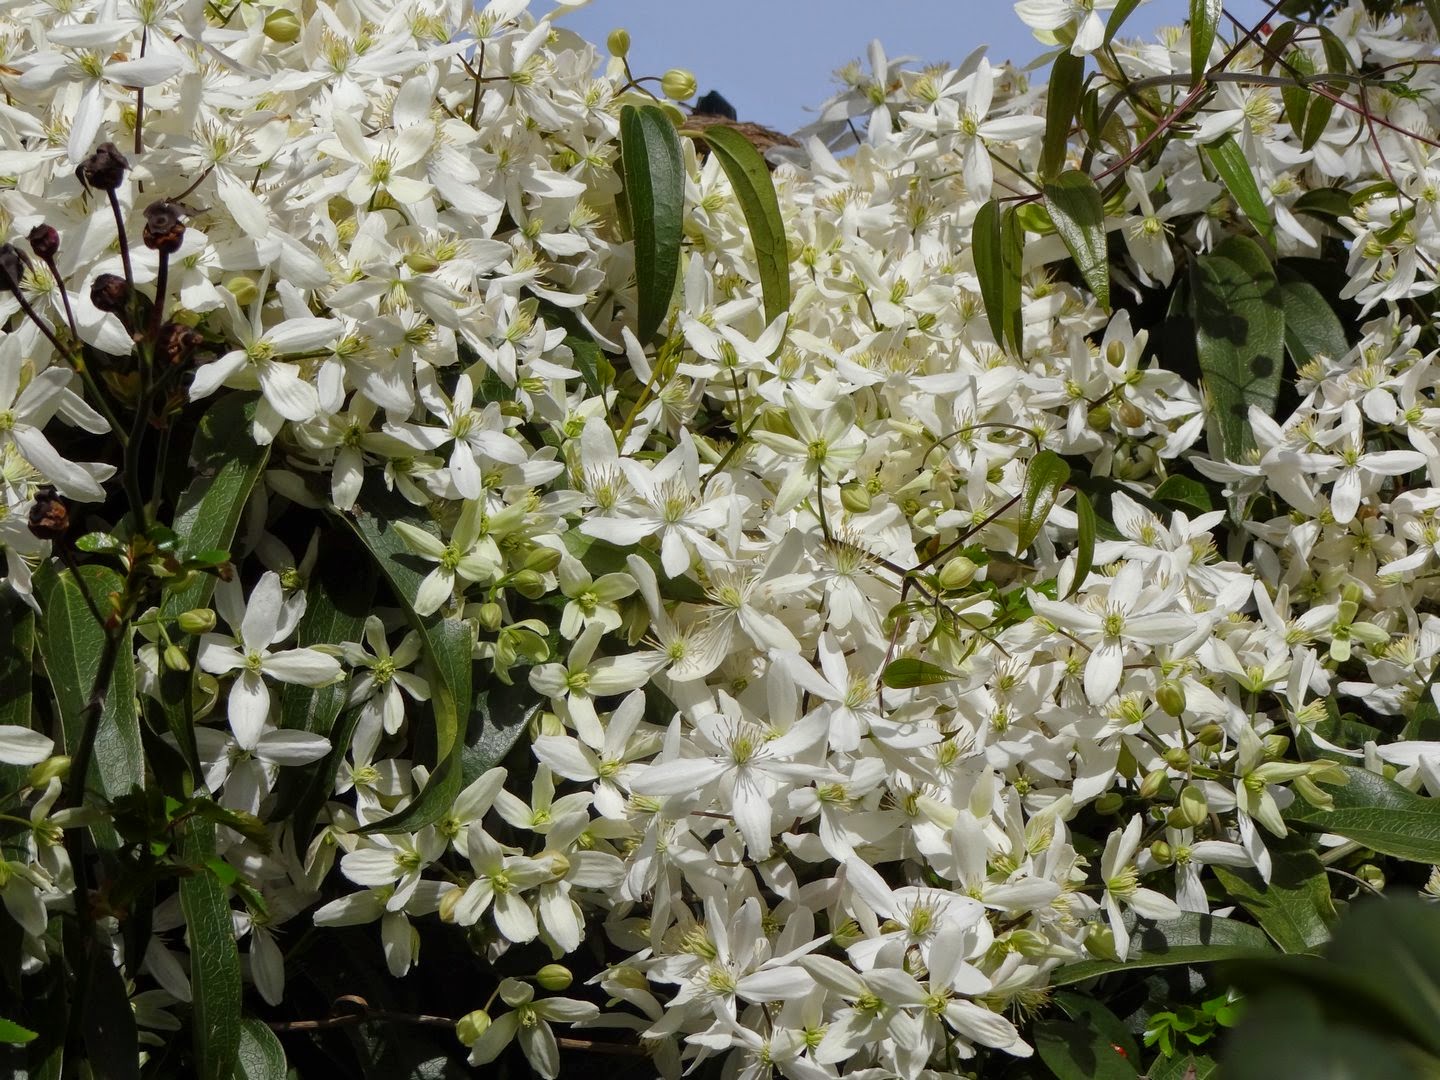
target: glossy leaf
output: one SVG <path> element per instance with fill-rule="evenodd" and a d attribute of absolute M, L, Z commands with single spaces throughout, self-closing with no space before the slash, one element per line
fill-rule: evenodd
<path fill-rule="evenodd" d="M 1190 0 L 1190 28 L 1192 85 L 1198 83 L 1209 66 L 1209 57 L 1215 40 L 1217 28 L 1222 12 L 1222 0 Z"/>
<path fill-rule="evenodd" d="M 1036 1054 L 1058 1080 L 1135 1080 L 1139 1075 L 1135 1064 L 1115 1048 L 1108 1036 L 1087 1025 L 1068 1021 L 1042 1020 L 1035 1023 L 1032 1030 Z"/>
<path fill-rule="evenodd" d="M 548 700 L 530 686 L 528 679 L 520 679 L 508 686 L 497 680 L 476 692 L 462 756 L 462 783 L 467 784 L 489 769 L 501 763 Z"/>
<path fill-rule="evenodd" d="M 101 1074 L 109 1080 L 138 1080 L 140 1075 L 138 1034 L 135 1015 L 129 1000 L 125 979 L 114 963 L 111 951 L 92 941 L 83 988 L 83 996 L 79 1002 L 85 1050 L 92 1066 L 101 1065 Z"/>
<path fill-rule="evenodd" d="M 1251 405 L 1272 416 L 1281 383 L 1285 320 L 1277 279 L 1262 250 L 1252 241 L 1235 235 L 1220 244 L 1208 255 L 1197 257 L 1191 271 L 1190 309 L 1198 361 L 1209 398 L 1212 426 L 1210 454 L 1236 462 L 1256 445 L 1248 411 Z"/>
<path fill-rule="evenodd" d="M 1106 45 L 1110 44 L 1126 20 L 1140 4 L 1142 0 L 1120 0 L 1113 9 L 1106 25 L 1104 41 Z"/>
<path fill-rule="evenodd" d="M 303 647 L 361 641 L 365 620 L 373 609 L 375 578 L 373 563 L 348 550 L 330 551 L 318 563 L 306 588 L 306 609 L 295 634 L 295 645 Z M 281 727 L 328 735 L 349 694 L 349 679 L 318 688 L 286 683 L 281 693 Z"/>
<path fill-rule="evenodd" d="M 1084 492 L 1077 491 L 1075 501 L 1078 528 L 1076 565 L 1072 581 L 1064 599 L 1068 599 L 1081 589 L 1088 577 L 1093 566 L 1094 554 L 1098 525 L 1096 513 L 1092 502 Z"/>
<path fill-rule="evenodd" d="M 1122 1020 L 1105 1005 L 1091 996 L 1072 991 L 1056 991 L 1051 999 L 1070 1019 L 1085 1026 L 1105 1038 L 1110 1046 L 1117 1047 L 1133 1062 L 1139 1060 L 1140 1049 L 1133 1035 Z"/>
<path fill-rule="evenodd" d="M 1061 967 L 1052 975 L 1051 982 L 1054 987 L 1068 985 L 1113 972 L 1173 966 L 1183 964 L 1206 964 L 1267 954 L 1273 948 L 1263 930 L 1249 924 L 1216 916 L 1188 913 L 1175 920 L 1141 925 L 1132 936 L 1128 958 L 1122 962 L 1102 960 L 1083 961 Z"/>
<path fill-rule="evenodd" d="M 1317 288 L 1292 267 L 1281 262 L 1276 269 L 1280 299 L 1284 309 L 1285 345 L 1297 367 L 1319 356 L 1337 360 L 1347 354 L 1350 347 L 1339 317 Z"/>
<path fill-rule="evenodd" d="M 1079 170 L 1068 170 L 1044 185 L 1045 201 L 1056 230 L 1066 245 L 1086 284 L 1104 309 L 1110 311 L 1110 287 L 1104 211 L 1100 193 L 1093 180 Z"/>
<path fill-rule="evenodd" d="M 1154 499 L 1165 504 L 1179 507 L 1191 512 L 1200 513 L 1210 512 L 1214 508 L 1209 490 L 1201 483 L 1183 475 L 1176 474 L 1169 477 L 1156 488 L 1153 494 Z"/>
<path fill-rule="evenodd" d="M 275 1033 L 262 1021 L 252 1017 L 242 1019 L 238 1052 L 237 1080 L 285 1080 L 287 1073 L 287 1060 L 283 1047 Z"/>
<path fill-rule="evenodd" d="M 1020 502 L 1020 515 L 1016 551 L 1021 554 L 1031 546 L 1040 533 L 1062 489 L 1070 477 L 1070 467 L 1060 456 L 1051 451 L 1043 450 L 1032 458 L 1027 469 L 1025 485 Z"/>
<path fill-rule="evenodd" d="M 30 1042 L 38 1037 L 38 1033 L 11 1020 L 0 1018 L 0 1042 L 13 1045 L 22 1045 Z"/>
<path fill-rule="evenodd" d="M 1440 863 L 1440 800 L 1416 795 L 1390 780 L 1354 766 L 1340 766 L 1348 781 L 1342 786 L 1326 785 L 1325 790 L 1334 800 L 1334 810 L 1320 810 L 1298 799 L 1284 812 L 1288 822 L 1307 829 L 1340 835 L 1384 854 L 1411 861 L 1434 864 Z"/>
<path fill-rule="evenodd" d="M 620 143 L 625 175 L 625 195 L 634 233 L 635 268 L 638 296 L 636 336 L 642 343 L 650 341 L 668 312 L 679 269 L 685 182 L 681 147 L 675 129 L 666 113 L 656 105 L 626 106 L 621 110 Z"/>
<path fill-rule="evenodd" d="M 1204 151 L 1230 194 L 1255 229 L 1268 239 L 1273 240 L 1274 226 L 1270 211 L 1264 202 L 1253 172 L 1241 146 L 1230 134 L 1204 146 Z"/>
<path fill-rule="evenodd" d="M 1019 351 L 1022 337 L 1021 292 L 1023 249 L 1023 227 L 1014 211 L 1001 212 L 998 201 L 991 199 L 980 208 L 973 223 L 972 252 L 988 321 L 997 344 Z"/>
<path fill-rule="evenodd" d="M 1056 55 L 1046 92 L 1046 123 L 1041 152 L 1040 172 L 1043 179 L 1059 175 L 1065 164 L 1071 124 L 1074 117 L 1084 75 L 1085 58 L 1065 50 Z"/>
<path fill-rule="evenodd" d="M 241 1027 L 241 980 L 239 959 L 225 887 L 209 870 L 198 869 L 181 878 L 179 889 L 181 908 L 185 917 L 191 951 L 192 1035 L 198 1080 L 230 1080 L 238 1055 Z M 185 827 L 181 854 L 192 867 L 201 867 L 213 854 L 215 847 L 215 826 L 201 818 L 192 818 Z"/>
<path fill-rule="evenodd" d="M 755 255 L 762 291 L 766 323 L 770 323 L 788 311 L 791 299 L 790 260 L 784 224 L 770 171 L 761 153 L 739 131 L 723 125 L 713 125 L 695 134 L 709 145 L 729 180 L 743 213 Z"/>
<path fill-rule="evenodd" d="M 32 726 L 33 692 L 33 655 L 36 621 L 33 612 L 12 589 L 0 586 L 0 725 L 10 725 L 28 728 Z M 0 764 L 0 800 L 22 787 L 27 770 L 25 766 Z"/>
<path fill-rule="evenodd" d="M 933 664 L 914 658 L 900 658 L 890 662 L 884 670 L 882 677 L 883 684 L 892 689 L 907 689 L 953 681 L 957 676 Z"/>
<path fill-rule="evenodd" d="M 1318 856 L 1303 839 L 1292 837 L 1283 842 L 1270 841 L 1273 867 L 1269 882 L 1264 881 L 1257 871 L 1216 865 L 1212 867 L 1228 896 L 1250 913 L 1281 949 L 1288 953 L 1311 952 L 1328 940 L 1335 913 L 1326 870 Z"/>

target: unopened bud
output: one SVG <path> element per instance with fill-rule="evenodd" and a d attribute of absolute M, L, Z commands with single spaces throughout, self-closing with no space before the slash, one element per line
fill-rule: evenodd
<path fill-rule="evenodd" d="M 1220 725 L 1214 723 L 1210 723 L 1201 728 L 1195 735 L 1195 740 L 1204 746 L 1212 748 L 1219 745 L 1224 740 L 1224 732 Z"/>
<path fill-rule="evenodd" d="M 441 264 L 433 255 L 420 251 L 412 251 L 405 255 L 403 261 L 408 268 L 417 273 L 431 273 L 438 269 Z"/>
<path fill-rule="evenodd" d="M 542 574 L 550 572 L 557 568 L 562 558 L 562 553 L 555 549 L 546 547 L 537 547 L 528 554 L 524 562 L 524 568 Z"/>
<path fill-rule="evenodd" d="M 71 757 L 64 755 L 54 755 L 34 765 L 27 772 L 26 782 L 29 787 L 36 788 L 42 788 L 48 785 L 51 779 L 59 778 L 63 780 L 69 775 L 71 764 Z"/>
<path fill-rule="evenodd" d="M 542 711 L 537 718 L 538 735 L 545 736 L 562 736 L 566 734 L 564 725 L 557 714 L 547 711 Z"/>
<path fill-rule="evenodd" d="M 29 244 L 37 256 L 44 260 L 48 261 L 54 258 L 58 251 L 59 243 L 59 236 L 57 230 L 48 224 L 43 224 L 33 227 L 28 235 Z"/>
<path fill-rule="evenodd" d="M 477 617 L 481 628 L 489 632 L 494 632 L 499 629 L 503 619 L 503 611 L 499 604 L 492 602 L 487 602 L 479 605 Z"/>
<path fill-rule="evenodd" d="M 263 31 L 266 37 L 278 43 L 288 44 L 297 40 L 302 30 L 302 23 L 295 13 L 287 9 L 278 9 L 270 13 L 264 20 Z"/>
<path fill-rule="evenodd" d="M 939 580 L 942 587 L 948 591 L 954 591 L 965 587 L 973 580 L 978 568 L 972 560 L 965 556 L 958 556 L 947 563 L 942 569 L 939 575 Z"/>
<path fill-rule="evenodd" d="M 112 191 L 118 188 L 124 179 L 124 175 L 130 163 L 112 142 L 106 142 L 96 149 L 76 170 L 77 175 L 88 187 L 99 190 Z"/>
<path fill-rule="evenodd" d="M 465 895 L 465 890 L 457 887 L 448 891 L 442 895 L 437 906 L 437 915 L 444 924 L 453 924 L 455 920 L 455 910 L 460 900 Z"/>
<path fill-rule="evenodd" d="M 1087 926 L 1084 938 L 1084 946 L 1088 953 L 1098 959 L 1116 961 L 1124 960 L 1117 952 L 1113 931 L 1105 923 L 1093 922 Z"/>
<path fill-rule="evenodd" d="M 184 650 L 172 642 L 164 648 L 163 655 L 164 666 L 169 670 L 179 672 L 189 671 L 191 666 L 188 656 Z"/>
<path fill-rule="evenodd" d="M 523 569 L 510 576 L 507 583 L 527 599 L 535 600 L 544 595 L 545 589 L 544 581 L 540 573 L 527 569 Z"/>
<path fill-rule="evenodd" d="M 1101 795 L 1094 801 L 1094 807 L 1097 813 L 1108 816 L 1118 813 L 1123 806 L 1124 800 L 1120 793 L 1111 791 Z"/>
<path fill-rule="evenodd" d="M 851 513 L 862 514 L 870 510 L 872 503 L 870 494 L 863 485 L 849 484 L 842 487 L 840 493 L 840 500 L 843 507 Z"/>
<path fill-rule="evenodd" d="M 533 977 L 533 981 L 547 991 L 556 992 L 569 988 L 573 981 L 573 976 L 569 969 L 562 965 L 551 963 L 543 966 Z"/>
<path fill-rule="evenodd" d="M 146 247 L 168 255 L 176 252 L 182 244 L 185 230 L 180 207 L 168 201 L 158 200 L 150 204 L 144 211 L 146 222 L 141 236 Z"/>
<path fill-rule="evenodd" d="M 1107 431 L 1112 425 L 1112 414 L 1110 408 L 1106 405 L 1099 405 L 1089 410 L 1087 417 L 1087 421 L 1090 427 L 1097 431 Z"/>
<path fill-rule="evenodd" d="M 1283 735 L 1272 733 L 1263 738 L 1263 755 L 1266 761 L 1275 760 L 1283 757 L 1290 747 L 1290 739 Z"/>
<path fill-rule="evenodd" d="M 31 268 L 28 257 L 11 243 L 0 245 L 0 287 L 12 290 L 18 290 L 25 273 Z"/>
<path fill-rule="evenodd" d="M 1147 799 L 1153 799 L 1161 792 L 1168 780 L 1166 769 L 1155 769 L 1146 775 L 1142 781 L 1139 791 L 1141 797 Z"/>
<path fill-rule="evenodd" d="M 130 294 L 130 287 L 124 278 L 114 274 L 105 273 L 97 276 L 92 283 L 89 297 L 94 307 L 103 312 L 114 313 L 122 311 L 127 305 Z"/>
<path fill-rule="evenodd" d="M 1386 883 L 1386 878 L 1382 868 L 1372 863 L 1366 863 L 1356 869 L 1355 874 L 1359 879 L 1377 890 L 1383 890 Z"/>
<path fill-rule="evenodd" d="M 684 69 L 674 68 L 665 72 L 661 79 L 661 88 L 666 97 L 676 101 L 684 101 L 694 97 L 698 90 L 698 85 L 694 74 Z"/>
<path fill-rule="evenodd" d="M 190 609 L 180 614 L 177 619 L 180 629 L 187 634 L 201 634 L 210 632 L 215 628 L 217 620 L 215 612 L 207 608 Z"/>
<path fill-rule="evenodd" d="M 1166 763 L 1177 770 L 1184 770 L 1190 763 L 1190 753 L 1183 747 L 1173 746 L 1167 747 L 1161 756 Z"/>
<path fill-rule="evenodd" d="M 463 1045 L 470 1047 L 481 1037 L 491 1024 L 491 1018 L 484 1009 L 472 1011 L 459 1019 L 456 1024 L 456 1035 Z"/>
<path fill-rule="evenodd" d="M 1128 780 L 1133 779 L 1138 773 L 1138 763 L 1128 745 L 1122 741 L 1117 759 L 1116 768 L 1117 774 Z"/>
<path fill-rule="evenodd" d="M 1174 852 L 1170 845 L 1164 841 L 1156 841 L 1150 845 L 1150 853 L 1157 863 L 1164 865 L 1169 865 L 1174 859 Z"/>
<path fill-rule="evenodd" d="M 245 275 L 235 275 L 224 283 L 224 287 L 231 292 L 237 303 L 242 307 L 248 307 L 256 298 L 258 286 L 254 279 Z"/>
<path fill-rule="evenodd" d="M 1106 359 L 1109 364 L 1113 366 L 1121 366 L 1124 362 L 1126 353 L 1126 349 L 1123 342 L 1117 340 L 1110 342 L 1106 349 Z"/>
<path fill-rule="evenodd" d="M 1133 428 L 1141 426 L 1145 420 L 1144 412 L 1132 402 L 1127 401 L 1120 404 L 1118 411 L 1118 415 L 1121 422 L 1126 427 Z"/>
<path fill-rule="evenodd" d="M 1157 688 L 1155 696 L 1156 702 L 1165 714 L 1172 717 L 1180 717 L 1186 709 L 1186 695 L 1183 685 L 1175 680 L 1168 679 L 1161 682 Z"/>
<path fill-rule="evenodd" d="M 620 28 L 616 28 L 609 33 L 606 40 L 607 49 L 612 57 L 623 58 L 627 56 L 631 45 L 631 38 L 627 30 Z"/>
<path fill-rule="evenodd" d="M 1176 829 L 1194 828 L 1204 822 L 1208 816 L 1209 810 L 1207 800 L 1198 787 L 1190 785 L 1182 790 L 1176 804 L 1167 817 L 1167 824 Z"/>

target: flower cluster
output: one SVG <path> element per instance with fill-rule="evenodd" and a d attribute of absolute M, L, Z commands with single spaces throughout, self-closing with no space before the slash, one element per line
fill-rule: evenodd
<path fill-rule="evenodd" d="M 497 966 L 532 941 L 555 958 L 604 956 L 579 1001 L 501 982 L 502 1014 L 461 1025 L 479 1065 L 517 1036 L 542 1076 L 560 1068 L 549 1021 L 632 1030 L 666 1076 L 718 1055 L 749 1076 L 948 1075 L 975 1054 L 1030 1054 L 1023 1030 L 1061 964 L 1126 956 L 1136 921 L 1211 911 L 1216 864 L 1268 876 L 1292 806 L 1324 808 L 1346 759 L 1440 795 L 1440 745 L 1403 726 L 1440 661 L 1440 374 L 1428 304 L 1440 251 L 1433 142 L 1408 135 L 1440 128 L 1435 67 L 1404 64 L 1435 44 L 1419 7 L 1374 23 L 1357 4 L 1283 48 L 1322 72 L 1337 41 L 1357 70 L 1398 66 L 1358 110 L 1336 109 L 1312 141 L 1271 80 L 1219 79 L 1187 129 L 1140 155 L 1132 133 L 1161 119 L 1191 87 L 1189 33 L 1107 46 L 1098 4 L 1022 0 L 1016 11 L 1045 41 L 1101 60 L 1094 146 L 1069 148 L 1069 165 L 1112 180 L 1104 206 L 1117 308 L 1110 314 L 1081 282 L 1048 215 L 1026 217 L 1016 342 L 997 339 L 974 237 L 977 212 L 993 196 L 1036 210 L 1045 96 L 978 53 L 958 67 L 908 68 L 873 47 L 772 173 L 792 257 L 790 310 L 769 321 L 745 209 L 719 159 L 682 136 L 685 197 L 681 278 L 657 344 L 635 338 L 637 259 L 621 212 L 620 107 L 650 101 L 625 68 L 521 0 L 274 4 L 91 0 L 58 7 L 8 0 L 0 5 L 0 232 L 30 241 L 0 256 L 0 530 L 9 589 L 40 610 L 32 577 L 71 549 L 26 526 L 57 496 L 98 513 L 135 467 L 83 458 L 149 388 L 124 361 L 88 368 L 77 355 L 125 358 L 148 326 L 176 346 L 159 422 L 238 390 L 255 400 L 241 435 L 268 454 L 213 608 L 141 617 L 135 639 L 143 713 L 156 713 L 166 678 L 193 668 L 197 786 L 219 804 L 218 852 L 255 994 L 273 1006 L 285 1000 L 284 936 L 377 922 L 387 970 L 399 978 L 420 964 L 421 926 L 449 925 Z M 1253 229 L 1209 150 L 1237 145 L 1254 178 L 1285 286 L 1328 257 L 1356 325 L 1308 338 L 1278 409 L 1250 407 L 1251 452 L 1226 456 L 1199 372 L 1138 299 L 1162 294 L 1227 237 Z M 0 760 L 21 766 L 30 839 L 0 866 L 0 899 L 24 932 L 27 971 L 56 953 L 46 914 L 80 902 L 62 833 L 94 818 L 64 807 L 47 735 L 0 725 Z M 293 522 L 344 518 L 362 535 L 386 518 L 394 594 L 335 641 L 304 627 L 323 590 L 318 541 L 297 560 Z M 516 701 L 518 743 L 447 786 L 441 711 L 468 713 L 435 652 L 435 628 L 454 633 L 492 700 Z M 164 1030 L 192 990 L 174 903 L 129 978 L 143 1022 Z M 1077 480 L 1038 523 L 1029 481 L 1039 455 L 1064 458 Z M 321 730 L 292 719 L 289 701 L 328 690 L 345 722 Z M 296 820 L 294 780 L 326 771 L 315 830 Z M 1226 73 L 1270 71 L 1263 34 L 1228 55 Z M 1358 743 L 1337 718 L 1343 701 L 1362 702 L 1374 724 Z M 1091 544 L 1076 488 L 1102 506 L 1103 528 Z"/>

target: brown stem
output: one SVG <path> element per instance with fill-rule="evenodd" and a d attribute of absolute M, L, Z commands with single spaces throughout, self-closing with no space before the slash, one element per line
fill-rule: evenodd
<path fill-rule="evenodd" d="M 125 278 L 133 290 L 134 280 L 123 212 L 115 190 L 111 189 L 107 193 L 116 223 L 119 247 Z"/>

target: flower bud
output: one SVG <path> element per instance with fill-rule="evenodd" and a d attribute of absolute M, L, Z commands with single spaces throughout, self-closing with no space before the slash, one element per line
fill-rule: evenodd
<path fill-rule="evenodd" d="M 545 594 L 545 585 L 541 574 L 533 570 L 523 569 L 510 576 L 508 584 L 527 599 L 536 600 Z"/>
<path fill-rule="evenodd" d="M 1174 746 L 1167 748 L 1161 756 L 1166 763 L 1177 770 L 1184 770 L 1190 763 L 1190 754 L 1184 747 Z"/>
<path fill-rule="evenodd" d="M 558 992 L 569 988 L 573 981 L 573 976 L 569 969 L 562 965 L 551 963 L 543 966 L 533 977 L 533 981 L 547 991 Z"/>
<path fill-rule="evenodd" d="M 442 895 L 437 906 L 437 915 L 444 924 L 453 924 L 455 920 L 455 910 L 466 890 L 457 887 L 448 891 Z"/>
<path fill-rule="evenodd" d="M 114 313 L 122 311 L 127 305 L 130 294 L 130 287 L 126 280 L 118 275 L 106 273 L 97 276 L 92 283 L 89 297 L 94 307 L 103 312 Z"/>
<path fill-rule="evenodd" d="M 555 549 L 546 547 L 537 547 L 528 554 L 524 562 L 524 568 L 542 574 L 550 572 L 557 568 L 562 558 L 562 553 Z"/>
<path fill-rule="evenodd" d="M 27 774 L 26 781 L 27 786 L 34 788 L 42 788 L 48 785 L 51 779 L 59 778 L 63 780 L 69 775 L 71 764 L 71 757 L 64 755 L 54 755 L 30 767 Z"/>
<path fill-rule="evenodd" d="M 1179 829 L 1194 828 L 1205 821 L 1209 812 L 1208 804 L 1204 795 L 1195 785 L 1188 785 L 1181 791 L 1176 805 L 1170 812 L 1166 821 L 1171 827 Z"/>
<path fill-rule="evenodd" d="M 1092 922 L 1087 926 L 1084 938 L 1084 946 L 1087 952 L 1097 959 L 1119 961 L 1123 959 L 1117 952 L 1114 934 L 1108 925 L 1100 922 Z"/>
<path fill-rule="evenodd" d="M 560 881 L 568 875 L 571 869 L 571 861 L 563 852 L 550 850 L 541 854 L 536 861 L 548 865 L 551 876 L 550 881 Z"/>
<path fill-rule="evenodd" d="M 503 611 L 499 604 L 492 602 L 487 602 L 479 605 L 477 616 L 481 628 L 489 632 L 493 632 L 499 629 L 503 619 Z"/>
<path fill-rule="evenodd" d="M 168 201 L 158 200 L 146 207 L 144 214 L 146 221 L 142 236 L 145 247 L 167 254 L 174 254 L 182 244 L 185 230 L 180 207 Z"/>
<path fill-rule="evenodd" d="M 1156 841 L 1150 845 L 1150 853 L 1157 863 L 1164 865 L 1170 864 L 1174 859 L 1174 852 L 1170 845 L 1164 841 Z"/>
<path fill-rule="evenodd" d="M 13 291 L 18 290 L 25 273 L 29 270 L 30 264 L 27 256 L 13 245 L 7 243 L 0 246 L 0 286 Z"/>
<path fill-rule="evenodd" d="M 665 72 L 661 79 L 661 88 L 666 97 L 676 101 L 684 101 L 694 97 L 698 90 L 698 86 L 695 76 L 686 69 L 673 68 Z"/>
<path fill-rule="evenodd" d="M 456 1024 L 456 1035 L 464 1046 L 471 1047 L 491 1025 L 491 1018 L 484 1009 L 472 1011 L 459 1019 Z"/>
<path fill-rule="evenodd" d="M 1087 415 L 1087 421 L 1090 427 L 1097 431 L 1107 431 L 1112 425 L 1112 413 L 1108 406 L 1102 404 L 1090 409 Z"/>
<path fill-rule="evenodd" d="M 224 287 L 233 294 L 237 303 L 242 307 L 248 307 L 256 298 L 258 286 L 254 279 L 245 275 L 235 275 L 224 283 Z"/>
<path fill-rule="evenodd" d="M 1112 815 L 1118 813 L 1123 806 L 1124 800 L 1120 793 L 1111 791 L 1102 794 L 1095 800 L 1094 805 L 1096 812 L 1102 815 Z"/>
<path fill-rule="evenodd" d="M 47 224 L 34 226 L 28 235 L 29 244 L 37 256 L 46 261 L 53 259 L 58 252 L 59 242 L 58 232 L 51 226 Z"/>
<path fill-rule="evenodd" d="M 537 720 L 538 734 L 544 736 L 562 736 L 566 734 L 564 725 L 557 714 L 545 710 L 538 715 Z"/>
<path fill-rule="evenodd" d="M 939 580 L 942 587 L 948 591 L 954 591 L 965 587 L 973 580 L 978 568 L 972 560 L 962 555 L 950 560 L 940 571 Z"/>
<path fill-rule="evenodd" d="M 842 506 L 851 513 L 860 514 L 868 512 L 873 504 L 869 493 L 863 486 L 856 484 L 847 484 L 841 488 L 840 499 Z"/>
<path fill-rule="evenodd" d="M 1283 735 L 1272 733 L 1263 738 L 1263 755 L 1266 761 L 1276 760 L 1282 758 L 1288 750 L 1290 745 L 1290 739 Z"/>
<path fill-rule="evenodd" d="M 631 38 L 627 30 L 620 28 L 616 28 L 609 33 L 606 40 L 607 50 L 613 57 L 622 58 L 627 57 L 631 44 Z"/>
<path fill-rule="evenodd" d="M 38 538 L 44 540 L 58 540 L 63 538 L 69 530 L 71 522 L 67 501 L 57 493 L 54 487 L 47 484 L 37 490 L 28 517 L 29 531 Z"/>
<path fill-rule="evenodd" d="M 1186 709 L 1186 695 L 1183 685 L 1176 680 L 1168 679 L 1161 682 L 1157 688 L 1155 696 L 1156 702 L 1165 714 L 1172 717 L 1180 717 Z"/>
<path fill-rule="evenodd" d="M 166 646 L 163 652 L 163 663 L 168 670 L 179 672 L 189 671 L 191 667 L 187 653 L 176 644 L 172 643 Z"/>
<path fill-rule="evenodd" d="M 1125 426 L 1131 428 L 1141 427 L 1145 420 L 1145 413 L 1137 406 L 1133 402 L 1125 401 L 1118 407 L 1118 415 L 1121 423 Z"/>
<path fill-rule="evenodd" d="M 1195 740 L 1202 745 L 1211 748 L 1219 745 L 1224 740 L 1224 732 L 1220 725 L 1214 723 L 1210 723 L 1201 728 L 1195 735 Z"/>
<path fill-rule="evenodd" d="M 76 171 L 77 175 L 88 187 L 99 190 L 112 191 L 118 188 L 124 179 L 124 175 L 130 163 L 112 142 L 105 142 L 83 161 Z"/>
<path fill-rule="evenodd" d="M 1162 768 L 1151 771 L 1146 775 L 1142 781 L 1139 791 L 1141 797 L 1147 799 L 1153 799 L 1159 794 L 1166 784 L 1168 779 L 1166 770 Z"/>
<path fill-rule="evenodd" d="M 1122 741 L 1117 759 L 1116 770 L 1119 775 L 1128 780 L 1133 779 L 1138 773 L 1138 763 L 1128 745 Z"/>
<path fill-rule="evenodd" d="M 264 20 L 263 31 L 267 38 L 281 44 L 289 44 L 297 40 L 302 31 L 302 23 L 295 13 L 287 9 L 278 9 L 271 12 Z"/>
<path fill-rule="evenodd" d="M 1386 880 L 1383 870 L 1378 866 L 1372 863 L 1367 863 L 1358 867 L 1355 872 L 1355 876 L 1377 890 L 1383 890 Z"/>
<path fill-rule="evenodd" d="M 205 608 L 189 610 L 180 614 L 177 620 L 180 629 L 186 634 L 201 634 L 210 632 L 215 628 L 217 621 L 215 611 Z"/>

